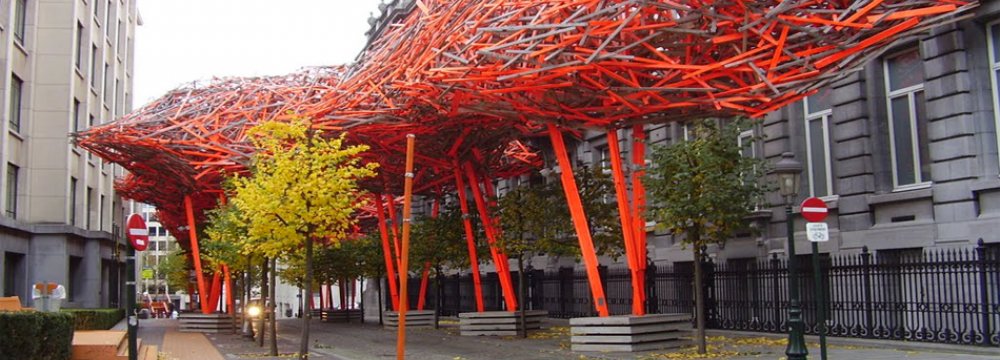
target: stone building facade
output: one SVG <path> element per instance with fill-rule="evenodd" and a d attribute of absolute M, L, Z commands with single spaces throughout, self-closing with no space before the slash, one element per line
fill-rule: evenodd
<path fill-rule="evenodd" d="M 63 307 L 105 307 L 117 305 L 120 292 L 115 284 L 124 270 L 120 232 L 125 206 L 113 190 L 113 180 L 122 174 L 121 169 L 71 144 L 69 134 L 112 120 L 131 111 L 135 28 L 141 21 L 134 0 L 13 0 L 0 2 L 0 108 L 2 139 L 0 143 L 0 188 L 0 203 L 5 208 L 0 220 L 0 276 L 3 296 L 18 295 L 25 306 L 31 306 L 31 285 L 38 282 L 54 282 L 65 285 L 68 295 Z"/>

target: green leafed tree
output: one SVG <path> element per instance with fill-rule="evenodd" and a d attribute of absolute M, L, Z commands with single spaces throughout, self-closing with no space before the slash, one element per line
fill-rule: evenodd
<path fill-rule="evenodd" d="M 333 136 L 310 126 L 311 121 L 301 119 L 288 122 L 264 122 L 248 131 L 248 136 L 256 149 L 251 166 L 251 176 L 233 178 L 234 195 L 231 200 L 242 212 L 247 222 L 248 239 L 255 242 L 255 249 L 268 258 L 274 258 L 304 248 L 304 282 L 307 299 L 312 297 L 313 243 L 320 238 L 334 243 L 345 239 L 355 220 L 355 211 L 365 203 L 358 185 L 359 180 L 375 176 L 376 163 L 363 163 L 358 155 L 367 150 L 366 146 L 345 144 L 344 135 Z M 309 355 L 309 312 L 304 312 L 299 357 L 305 360 Z"/>
<path fill-rule="evenodd" d="M 704 259 L 701 249 L 708 244 L 723 243 L 737 231 L 748 227 L 747 217 L 759 202 L 767 187 L 762 181 L 766 163 L 761 160 L 741 155 L 743 149 L 738 142 L 739 131 L 749 126 L 743 120 L 719 127 L 717 120 L 703 120 L 690 124 L 691 139 L 671 145 L 654 147 L 652 154 L 652 164 L 643 180 L 651 201 L 650 214 L 660 227 L 670 231 L 692 250 L 694 257 L 695 292 L 698 351 L 703 354 L 706 350 L 705 325 L 705 300 L 703 294 L 702 263 Z"/>

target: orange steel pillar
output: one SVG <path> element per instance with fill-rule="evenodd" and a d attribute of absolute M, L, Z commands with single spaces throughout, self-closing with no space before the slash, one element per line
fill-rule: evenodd
<path fill-rule="evenodd" d="M 388 207 L 388 214 L 392 225 L 390 229 L 391 230 L 392 238 L 395 249 L 397 264 L 397 270 L 398 268 L 402 277 L 407 274 L 408 269 L 403 268 L 399 263 L 401 250 L 399 236 L 398 232 L 399 222 L 395 207 L 394 198 L 392 195 L 387 195 L 389 199 L 387 209 Z"/>
<path fill-rule="evenodd" d="M 561 180 L 567 199 L 572 219 L 577 233 L 582 255 L 586 268 L 595 307 L 600 317 L 608 317 L 609 313 L 604 291 L 598 270 L 598 261 L 589 228 L 573 173 L 571 163 L 566 148 L 562 134 L 554 124 L 547 124 L 552 143 L 561 171 Z"/>
<path fill-rule="evenodd" d="M 381 194 L 376 194 L 375 199 L 376 210 L 379 223 L 379 230 L 382 242 L 383 254 L 386 267 L 392 306 L 393 311 L 398 311 L 399 305 L 399 293 L 397 287 L 396 273 L 395 266 L 396 261 L 394 260 L 392 251 L 389 243 L 388 232 L 385 219 L 385 211 Z M 383 310 L 379 309 L 380 313 Z"/>
<path fill-rule="evenodd" d="M 636 249 L 638 264 L 642 275 L 636 280 L 641 286 L 642 303 L 645 304 L 646 298 L 646 285 L 645 272 L 647 268 L 646 260 L 647 256 L 647 247 L 646 240 L 647 236 L 646 227 L 646 222 L 643 216 L 646 205 L 646 193 L 642 182 L 642 178 L 645 173 L 645 163 L 646 143 L 647 135 L 642 124 L 633 125 L 633 146 L 632 157 L 634 169 L 632 174 L 633 208 L 631 214 L 633 218 L 634 227 L 632 228 L 634 232 L 633 239 L 636 244 Z"/>
<path fill-rule="evenodd" d="M 415 137 L 412 133 L 407 135 L 404 192 L 404 197 L 402 227 L 402 247 L 400 255 L 400 270 L 405 271 L 408 267 L 408 255 L 410 242 L 411 212 L 411 208 L 413 181 L 414 176 L 413 169 L 414 165 Z M 397 360 L 405 359 L 406 314 L 408 304 L 407 293 L 407 281 L 406 277 L 400 276 L 400 292 L 404 295 L 400 301 L 397 344 Z"/>
<path fill-rule="evenodd" d="M 189 237 L 197 281 L 202 313 L 210 315 L 211 311 L 207 309 L 209 301 L 201 262 L 194 216 L 193 203 L 190 195 L 186 195 L 184 199 L 189 232 Z"/>
<path fill-rule="evenodd" d="M 476 300 L 477 312 L 484 312 L 484 305 L 478 260 L 475 242 L 474 231 L 471 222 L 465 189 L 465 185 L 459 169 L 457 163 L 455 165 L 454 174 L 456 185 L 465 232 L 467 245 L 469 256 Z"/>
<path fill-rule="evenodd" d="M 470 186 L 487 238 L 489 246 L 499 278 L 507 307 L 507 311 L 517 311 L 517 301 L 513 290 L 507 257 L 496 245 L 497 231 L 493 224 L 492 218 L 489 213 L 486 201 L 479 186 L 479 180 L 470 162 L 465 164 L 466 174 L 470 182 Z"/>
<path fill-rule="evenodd" d="M 233 295 L 233 279 L 231 276 L 229 266 L 223 263 L 223 270 L 225 278 L 226 290 L 226 302 L 227 310 L 228 314 L 233 315 L 235 314 L 234 300 Z"/>
<path fill-rule="evenodd" d="M 429 278 L 429 274 L 430 262 L 425 262 L 422 273 L 420 292 L 419 293 L 417 310 L 424 310 L 426 302 L 426 294 L 428 283 Z"/>
<path fill-rule="evenodd" d="M 221 277 L 220 272 L 216 271 L 213 275 L 210 293 L 209 298 L 209 302 L 211 305 L 211 312 L 214 312 L 218 309 L 221 292 Z"/>
<path fill-rule="evenodd" d="M 633 294 L 632 305 L 632 315 L 645 315 L 641 294 L 642 288 L 638 280 L 643 274 L 639 272 L 636 247 L 634 237 L 633 220 L 630 211 L 629 202 L 622 165 L 617 129 L 609 129 L 607 134 L 612 170 L 612 178 L 614 183 L 624 242 L 627 261 L 631 273 Z"/>

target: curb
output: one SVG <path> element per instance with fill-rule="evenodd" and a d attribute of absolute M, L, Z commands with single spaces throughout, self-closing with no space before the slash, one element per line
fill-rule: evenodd
<path fill-rule="evenodd" d="M 984 347 L 972 345 L 959 345 L 892 340 L 865 339 L 855 338 L 827 337 L 828 345 L 855 346 L 877 348 L 888 348 L 903 351 L 921 351 L 944 352 L 963 354 L 1000 356 L 1000 347 Z M 774 339 L 786 338 L 788 334 L 736 331 L 707 329 L 706 334 L 712 336 L 718 336 L 722 335 L 729 336 L 757 337 L 776 338 Z M 818 336 L 812 335 L 805 335 L 806 342 L 819 342 Z"/>

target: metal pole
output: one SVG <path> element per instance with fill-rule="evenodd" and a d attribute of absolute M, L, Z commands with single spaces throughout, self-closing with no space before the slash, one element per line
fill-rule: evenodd
<path fill-rule="evenodd" d="M 814 290 L 817 313 L 816 319 L 817 323 L 817 329 L 820 345 L 820 355 L 822 360 L 827 360 L 826 335 L 826 312 L 825 289 L 822 282 L 822 269 L 819 257 L 817 242 L 812 242 L 811 246 L 812 254 L 812 261 L 814 277 Z"/>
<path fill-rule="evenodd" d="M 138 355 L 137 333 L 138 327 L 137 309 L 135 307 L 136 284 L 135 271 L 136 250 L 133 247 L 129 246 L 126 261 L 126 292 L 126 313 L 128 316 L 127 326 L 128 338 L 128 356 L 129 360 L 138 360 Z"/>
<path fill-rule="evenodd" d="M 788 360 L 803 360 L 807 359 L 808 351 L 803 336 L 804 326 L 799 296 L 799 291 L 797 275 L 797 265 L 794 238 L 794 226 L 791 201 L 786 201 L 786 207 L 785 211 L 787 230 L 788 254 L 788 284 L 790 295 L 788 314 L 789 341 L 785 351 Z"/>

